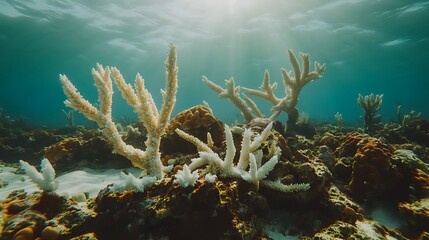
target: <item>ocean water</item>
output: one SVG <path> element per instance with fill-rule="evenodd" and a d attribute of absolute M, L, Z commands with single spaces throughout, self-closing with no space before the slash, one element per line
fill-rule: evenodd
<path fill-rule="evenodd" d="M 79 0 L 2 0 L 0 4 L 0 104 L 4 114 L 22 117 L 32 125 L 63 126 L 67 123 L 62 111 L 65 98 L 58 79 L 59 74 L 66 74 L 88 100 L 96 102 L 97 94 L 89 71 L 97 63 L 118 67 L 128 82 L 132 83 L 137 72 L 141 73 L 146 81 L 146 85 L 160 107 L 161 101 L 159 89 L 163 87 L 165 74 L 164 63 L 169 43 L 177 46 L 179 73 L 179 92 L 174 114 L 207 100 L 216 116 L 226 122 L 242 121 L 239 111 L 226 100 L 220 98 L 201 81 L 203 75 L 223 87 L 223 80 L 233 77 L 238 85 L 257 89 L 262 81 L 265 69 L 269 70 L 272 82 L 278 81 L 277 96 L 284 96 L 280 69 L 293 70 L 287 55 L 287 49 L 310 54 L 313 61 L 327 64 L 327 69 L 322 78 L 309 84 L 303 89 L 298 106 L 299 110 L 308 113 L 310 119 L 322 119 L 334 122 L 334 113 L 341 112 L 345 122 L 362 121 L 362 111 L 356 102 L 358 94 L 384 94 L 382 107 L 379 113 L 385 122 L 396 119 L 396 106 L 400 103 L 404 114 L 413 109 L 429 117 L 428 103 L 429 35 L 429 1 L 369 0 L 328 0 L 324 1 L 308 0 L 295 1 L 289 0 L 170 0 L 87 1 Z M 113 113 L 116 119 L 135 116 L 116 89 L 114 97 Z M 270 105 L 258 101 L 264 114 L 269 114 Z M 75 113 L 77 124 L 89 124 L 87 120 Z M 284 120 L 288 117 L 283 113 L 280 118 Z"/>

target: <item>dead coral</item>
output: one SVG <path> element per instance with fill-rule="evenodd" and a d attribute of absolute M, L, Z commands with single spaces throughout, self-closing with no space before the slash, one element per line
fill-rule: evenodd
<path fill-rule="evenodd" d="M 353 223 L 349 223 L 341 221 L 338 221 L 319 232 L 315 234 L 312 238 L 302 238 L 305 239 L 324 240 L 347 239 L 394 239 L 403 240 L 407 239 L 398 232 L 396 230 L 390 229 L 376 222 L 366 219 L 358 220 Z"/>
<path fill-rule="evenodd" d="M 404 215 L 407 221 L 413 228 L 414 235 L 415 234 L 420 233 L 428 229 L 429 229 L 429 198 L 426 198 L 412 202 L 404 202 L 399 204 L 399 208 L 400 212 Z M 410 236 L 413 237 L 418 237 L 416 236 Z"/>
<path fill-rule="evenodd" d="M 243 188 L 246 184 L 240 184 L 235 180 L 216 181 L 212 184 L 202 181 L 197 181 L 195 188 L 183 188 L 173 185 L 173 181 L 166 179 L 149 187 L 143 192 L 136 192 L 114 193 L 102 190 L 96 200 L 96 210 L 97 214 L 95 231 L 100 238 L 119 239 L 159 239 L 163 238 L 182 239 L 257 239 L 262 236 L 262 228 L 259 224 L 256 216 L 267 211 L 267 209 L 261 209 L 260 205 L 262 196 L 255 192 L 249 192 L 249 188 Z"/>
<path fill-rule="evenodd" d="M 7 214 L 4 220 L 4 227 L 0 233 L 0 239 L 34 239 L 43 236 L 45 240 L 47 235 L 55 235 L 64 239 L 70 239 L 70 233 L 77 234 L 85 224 L 91 223 L 91 214 L 86 213 L 79 208 L 75 206 L 76 203 L 62 196 L 51 193 L 33 193 L 28 195 L 23 191 L 13 191 L 2 203 L 6 210 Z M 29 236 L 30 230 L 32 234 L 32 238 L 24 238 Z"/>

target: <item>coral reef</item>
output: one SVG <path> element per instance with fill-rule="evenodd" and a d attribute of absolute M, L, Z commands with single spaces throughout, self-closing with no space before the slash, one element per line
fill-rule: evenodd
<path fill-rule="evenodd" d="M 366 220 L 358 220 L 354 223 L 350 223 L 339 221 L 324 229 L 320 232 L 314 235 L 312 239 L 318 240 L 351 239 L 400 239 L 404 240 L 407 239 L 398 232 L 381 225 L 377 222 L 365 219 Z"/>
<path fill-rule="evenodd" d="M 43 239 L 69 239 L 81 234 L 81 232 L 86 232 L 86 226 L 92 223 L 94 214 L 89 210 L 87 211 L 78 206 L 76 202 L 51 192 L 36 193 L 28 195 L 23 191 L 13 191 L 2 203 L 2 207 L 6 214 L 4 218 L 5 223 L 0 235 L 1 239 L 35 239 L 40 236 Z"/>
<path fill-rule="evenodd" d="M 238 105 L 246 119 L 246 124 L 226 125 L 216 118 L 208 106 L 196 106 L 179 113 L 169 122 L 177 88 L 177 72 L 175 48 L 171 45 L 166 64 L 167 88 L 162 92 L 164 103 L 159 112 L 139 73 L 136 78 L 136 90 L 126 83 L 117 69 L 98 65 L 93 74 L 99 97 L 99 108 L 86 101 L 66 77 L 61 75 L 64 90 L 68 98 L 65 103 L 99 124 L 100 130 L 75 125 L 57 129 L 31 129 L 10 118 L 5 118 L 0 108 L 0 158 L 8 163 L 0 163 L 0 193 L 8 196 L 0 200 L 0 239 L 81 239 L 287 239 L 291 237 L 303 239 L 429 239 L 429 121 L 416 115 L 399 123 L 376 124 L 376 112 L 381 104 L 381 96 L 360 96 L 363 107 L 372 117 L 365 132 L 343 123 L 341 114 L 336 115 L 337 126 L 327 122 L 297 123 L 297 107 L 299 93 L 306 84 L 322 75 L 326 67 L 317 63 L 314 71 L 309 73 L 309 55 L 300 54 L 304 65 L 300 67 L 294 54 L 289 50 L 294 76 L 282 69 L 286 94 L 285 98 L 277 98 L 273 92 L 277 85 L 271 84 L 267 71 L 261 90 L 243 89 L 247 94 L 262 98 L 274 104 L 271 118 L 265 118 L 254 102 L 240 91 L 232 79 L 227 82 L 226 90 L 205 79 L 209 86 Z M 134 109 L 139 118 L 137 123 L 126 122 L 127 126 L 114 123 L 112 119 L 112 81 L 110 74 L 126 100 Z M 95 183 L 79 177 L 60 180 L 67 172 L 83 168 L 110 168 L 120 168 L 125 169 L 108 180 L 97 180 L 95 191 L 79 189 Z M 283 111 L 288 113 L 287 133 L 283 124 L 272 120 Z M 68 180 L 77 184 L 75 190 L 59 195 Z M 29 166 L 38 164 L 43 156 L 50 160 L 56 171 L 44 159 L 39 169 Z M 386 221 L 379 216 L 384 210 L 390 218 Z M 29 164 L 22 161 L 20 167 L 15 161 L 24 158 Z M 37 186 L 30 184 L 29 177 Z"/>
<path fill-rule="evenodd" d="M 263 154 L 261 165 L 268 162 L 275 152 L 275 146 L 281 149 L 278 161 L 265 179 L 259 180 L 261 187 L 258 192 L 254 182 L 246 182 L 251 178 L 250 159 L 245 171 L 233 178 L 222 176 L 222 171 L 216 173 L 210 163 L 186 172 L 185 167 L 193 165 L 194 153 L 173 153 L 168 162 L 175 165 L 175 171 L 166 174 L 162 180 L 145 182 L 149 178 L 139 178 L 124 173 L 121 182 L 115 183 L 100 192 L 97 199 L 84 199 L 79 203 L 70 198 L 44 193 L 25 194 L 22 190 L 14 192 L 0 204 L 3 214 L 3 228 L 0 238 L 7 239 L 32 233 L 32 238 L 42 237 L 51 231 L 59 239 L 113 239 L 121 238 L 138 239 L 163 238 L 248 239 L 274 238 L 265 229 L 272 224 L 272 213 L 283 212 L 295 221 L 281 223 L 280 227 L 287 227 L 286 235 L 297 235 L 304 239 L 364 238 L 388 236 L 398 239 L 418 239 L 425 235 L 428 214 L 426 200 L 429 195 L 429 151 L 404 136 L 406 143 L 391 143 L 359 132 L 335 133 L 325 132 L 313 140 L 300 136 L 285 137 L 273 129 L 274 123 L 266 119 L 255 119 L 243 126 L 236 126 L 230 131 L 231 139 L 212 150 L 224 163 L 228 154 L 234 145 L 236 153 L 232 159 L 233 167 L 238 168 L 244 141 L 254 142 L 256 138 L 263 136 L 259 148 Z M 406 222 L 401 228 L 393 229 L 371 219 L 366 209 L 374 201 L 394 202 Z M 91 147 L 83 147 L 78 144 L 100 137 L 90 131 L 83 131 L 67 145 L 68 137 L 56 144 L 60 156 L 73 156 L 77 150 L 82 152 L 90 151 Z M 312 186 L 307 191 L 293 192 L 283 192 L 272 189 L 261 183 L 267 180 L 274 182 L 279 179 L 283 186 L 303 182 Z M 212 129 L 210 134 L 225 135 L 225 127 Z M 112 150 L 102 152 L 92 153 L 101 158 Z M 209 149 L 211 145 L 202 141 L 200 148 Z M 190 118 L 178 118 L 177 125 Z M 134 184 L 140 184 L 143 189 L 139 190 Z M 182 181 L 178 175 L 184 175 Z M 83 163 L 90 166 L 91 162 Z M 106 141 L 103 146 L 109 146 Z"/>
<path fill-rule="evenodd" d="M 85 167 L 96 169 L 103 168 L 127 168 L 133 165 L 123 156 L 116 154 L 112 154 L 112 147 L 104 136 L 99 132 L 95 130 L 86 130 L 77 132 L 74 137 L 67 137 L 45 148 L 43 156 L 48 159 L 59 172 L 69 171 Z M 124 136 L 124 141 L 134 145 L 137 139 L 135 141 L 129 134 Z"/>
<path fill-rule="evenodd" d="M 399 185 L 402 179 L 400 175 L 396 173 L 395 168 L 391 162 L 392 154 L 387 145 L 375 138 L 367 137 L 357 143 L 357 151 L 353 158 L 354 162 L 352 164 L 351 180 L 347 186 L 354 195 L 358 198 L 365 199 L 369 197 L 378 196 L 387 194 L 395 189 L 394 193 L 401 193 Z"/>
<path fill-rule="evenodd" d="M 429 198 L 425 198 L 423 199 L 408 203 L 409 202 L 403 202 L 399 204 L 399 209 L 409 223 L 414 226 L 415 230 L 422 231 L 427 231 L 429 228 Z"/>
<path fill-rule="evenodd" d="M 38 163 L 43 155 L 44 148 L 53 144 L 60 140 L 63 136 L 62 135 L 61 130 L 55 131 L 50 130 L 52 129 L 45 129 L 37 128 L 39 129 L 15 127 L 11 126 L 3 129 L 4 134 L 0 134 L 0 159 L 7 162 L 14 162 L 18 159 L 25 159 L 29 162 L 34 164 Z"/>
<path fill-rule="evenodd" d="M 224 181 L 217 181 L 213 184 L 198 180 L 193 188 L 183 188 L 176 185 L 164 178 L 164 180 L 147 189 L 144 193 L 127 192 L 113 193 L 107 190 L 101 191 L 96 200 L 97 226 L 96 231 L 100 238 L 116 239 L 120 238 L 131 239 L 159 239 L 164 238 L 187 239 L 254 239 L 261 234 L 261 227 L 254 217 L 264 209 L 257 205 L 256 198 L 248 196 L 248 189 L 244 189 L 237 181 L 228 180 Z"/>

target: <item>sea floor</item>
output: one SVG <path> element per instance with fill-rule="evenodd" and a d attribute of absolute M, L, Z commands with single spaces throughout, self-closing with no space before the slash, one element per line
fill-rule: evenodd
<path fill-rule="evenodd" d="M 262 186 L 258 188 L 243 179 L 219 176 L 212 182 L 200 175 L 194 186 L 182 187 L 175 182 L 175 174 L 199 155 L 195 147 L 171 132 L 167 132 L 161 144 L 162 160 L 164 165 L 174 165 L 173 170 L 162 179 L 139 192 L 131 190 L 111 191 L 112 184 L 123 181 L 120 177 L 121 171 L 138 176 L 141 171 L 132 167 L 127 159 L 112 152 L 110 145 L 97 129 L 79 126 L 59 128 L 32 128 L 19 121 L 10 122 L 2 119 L 0 143 L 0 225 L 0 239 L 353 239 L 429 239 L 429 120 L 421 118 L 415 119 L 405 126 L 394 123 L 379 125 L 374 133 L 368 134 L 358 128 L 346 127 L 340 128 L 325 122 L 306 122 L 292 134 L 285 133 L 281 123 L 277 123 L 261 148 L 264 153 L 263 163 L 269 160 L 270 147 L 273 142 L 282 150 L 279 161 L 267 177 L 268 180 L 279 181 L 283 184 L 309 184 L 309 189 L 301 190 L 282 191 Z M 56 169 L 58 188 L 54 192 L 40 190 L 20 167 L 17 161 L 23 159 L 36 167 L 45 156 Z M 223 158 L 226 150 L 223 125 L 220 120 L 213 117 L 214 121 L 203 121 L 183 130 L 206 142 L 207 131 L 213 136 L 213 151 Z M 124 140 L 129 144 L 144 150 L 145 133 L 138 123 L 130 127 L 124 127 L 122 133 Z M 256 133 L 262 130 L 266 121 L 236 126 L 242 129 L 249 128 Z M 233 135 L 238 159 L 242 140 L 241 134 L 238 130 Z M 176 126 L 185 126 L 176 122 Z"/>

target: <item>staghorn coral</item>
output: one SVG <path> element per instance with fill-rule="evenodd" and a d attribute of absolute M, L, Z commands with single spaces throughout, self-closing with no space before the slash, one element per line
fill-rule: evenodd
<path fill-rule="evenodd" d="M 175 178 L 174 183 L 176 183 L 185 188 L 189 186 L 190 186 L 194 187 L 197 179 L 198 179 L 199 176 L 197 171 L 191 171 L 188 166 L 188 165 L 185 164 L 182 170 L 178 170 L 176 174 L 175 173 Z M 209 178 L 211 177 L 213 176 L 209 176 Z"/>
<path fill-rule="evenodd" d="M 269 172 L 271 172 L 276 164 L 281 153 L 280 147 L 272 146 L 272 157 L 266 162 L 262 164 L 263 153 L 260 147 L 270 134 L 274 122 L 270 122 L 262 132 L 251 139 L 253 132 L 249 129 L 244 129 L 242 136 L 241 148 L 239 156 L 238 163 L 234 165 L 234 161 L 236 150 L 230 127 L 225 125 L 226 152 L 223 160 L 219 155 L 214 152 L 209 146 L 197 138 L 186 133 L 180 129 L 176 129 L 176 133 L 183 138 L 196 146 L 199 152 L 199 157 L 192 159 L 192 163 L 188 166 L 192 170 L 206 166 L 205 173 L 217 174 L 223 177 L 229 177 L 240 178 L 254 185 L 258 191 L 260 184 L 279 191 L 288 192 L 304 191 L 310 188 L 309 184 L 295 184 L 285 185 L 278 181 L 265 180 Z"/>
<path fill-rule="evenodd" d="M 40 172 L 33 166 L 32 166 L 28 163 L 22 160 L 19 161 L 21 167 L 26 173 L 33 183 L 35 183 L 39 189 L 50 192 L 56 190 L 58 186 L 56 181 L 55 178 L 56 174 L 54 169 L 48 159 L 44 158 L 41 162 L 40 168 L 41 168 Z"/>
<path fill-rule="evenodd" d="M 314 80 L 319 79 L 326 69 L 326 65 L 315 62 L 315 70 L 310 73 L 310 58 L 309 54 L 299 53 L 302 60 L 302 70 L 294 53 L 289 48 L 288 52 L 291 63 L 292 63 L 294 75 L 282 68 L 283 83 L 286 87 L 285 92 L 285 97 L 281 98 L 277 97 L 274 93 L 277 87 L 277 83 L 270 84 L 270 79 L 269 72 L 266 70 L 264 74 L 264 79 L 261 86 L 262 91 L 248 88 L 243 88 L 244 92 L 250 95 L 258 97 L 271 103 L 273 106 L 271 110 L 272 113 L 269 119 L 273 120 L 283 111 L 287 113 L 289 118 L 287 123 L 289 127 L 294 127 L 299 117 L 299 112 L 296 107 L 301 90 L 305 85 Z M 248 122 L 256 117 L 264 117 L 254 101 L 245 95 L 243 100 L 240 95 L 240 87 L 236 86 L 233 78 L 225 81 L 227 88 L 225 89 L 217 85 L 205 77 L 203 77 L 203 81 L 209 86 L 209 88 L 218 93 L 220 97 L 227 98 L 240 110 L 246 122 Z M 255 113 L 251 113 L 253 109 Z"/>
<path fill-rule="evenodd" d="M 359 93 L 357 101 L 359 105 L 360 106 L 361 106 L 365 113 L 364 117 L 365 123 L 365 132 L 371 134 L 373 134 L 375 130 L 376 125 L 378 121 L 376 113 L 380 108 L 382 104 L 382 99 L 383 95 L 382 94 L 378 95 L 379 94 L 375 95 L 372 93 L 369 95 L 363 96 Z"/>
<path fill-rule="evenodd" d="M 122 75 L 118 69 L 114 67 L 105 67 L 97 63 L 96 69 L 92 69 L 92 73 L 98 92 L 99 109 L 83 98 L 76 88 L 65 75 L 60 75 L 60 79 L 64 92 L 68 99 L 65 101 L 65 105 L 79 111 L 89 119 L 96 122 L 114 148 L 114 152 L 121 154 L 130 160 L 134 166 L 146 171 L 148 175 L 161 179 L 163 176 L 164 167 L 161 162 L 159 148 L 162 136 L 163 136 L 172 111 L 176 101 L 177 83 L 177 76 L 178 68 L 176 64 L 176 48 L 171 44 L 169 50 L 166 62 L 166 89 L 161 91 L 163 98 L 163 104 L 159 112 L 151 95 L 144 85 L 144 81 L 140 74 L 136 74 L 135 84 L 136 92 L 131 85 L 126 83 Z M 112 119 L 112 98 L 113 92 L 111 74 L 124 99 L 133 107 L 135 112 L 147 130 L 146 150 L 138 149 L 124 142 L 115 124 Z"/>

